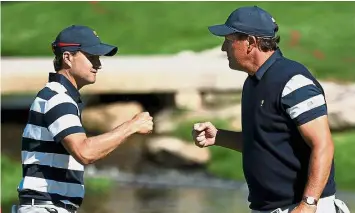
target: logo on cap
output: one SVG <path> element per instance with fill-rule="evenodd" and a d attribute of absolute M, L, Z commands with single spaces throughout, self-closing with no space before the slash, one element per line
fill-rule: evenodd
<path fill-rule="evenodd" d="M 94 35 L 97 37 L 99 37 L 96 32 L 97 31 L 93 31 Z"/>

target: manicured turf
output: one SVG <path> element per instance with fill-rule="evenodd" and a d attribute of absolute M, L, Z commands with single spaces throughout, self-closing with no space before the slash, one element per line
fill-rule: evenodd
<path fill-rule="evenodd" d="M 257 5 L 267 10 L 273 15 L 280 27 L 281 47 L 285 55 L 303 63 L 319 77 L 326 79 L 334 79 L 344 81 L 355 81 L 354 65 L 355 60 L 353 36 L 355 32 L 354 2 L 20 2 L 4 3 L 1 10 L 2 26 L 1 40 L 2 44 L 2 55 L 9 56 L 36 56 L 51 55 L 50 44 L 61 29 L 72 24 L 81 24 L 91 26 L 105 42 L 118 45 L 120 49 L 120 54 L 170 54 L 185 50 L 193 50 L 198 51 L 214 47 L 221 44 L 222 39 L 213 36 L 207 31 L 207 26 L 224 22 L 228 16 L 235 8 L 245 5 Z"/>

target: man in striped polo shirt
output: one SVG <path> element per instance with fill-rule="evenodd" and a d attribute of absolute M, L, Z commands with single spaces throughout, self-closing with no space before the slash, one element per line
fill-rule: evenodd
<path fill-rule="evenodd" d="M 335 198 L 336 189 L 335 185 L 333 157 L 334 153 L 334 147 L 328 122 L 326 101 L 322 87 L 305 66 L 295 61 L 285 58 L 278 47 L 279 39 L 277 35 L 278 26 L 272 16 L 268 12 L 258 7 L 242 7 L 232 12 L 224 24 L 208 27 L 211 33 L 225 38 L 222 49 L 227 55 L 230 68 L 247 72 L 248 76 L 243 86 L 242 101 L 242 134 L 219 129 L 209 122 L 194 124 L 193 135 L 197 146 L 202 147 L 216 145 L 232 149 L 242 153 L 244 174 L 248 185 L 250 206 L 252 213 L 328 213 L 349 212 L 345 204 L 341 201 Z"/>
<path fill-rule="evenodd" d="M 101 66 L 99 56 L 112 56 L 116 54 L 117 47 L 102 43 L 96 33 L 90 27 L 73 25 L 61 31 L 52 45 L 55 56 L 54 63 L 55 73 L 49 73 L 49 81 L 37 95 L 30 108 L 28 122 L 24 130 L 22 140 L 22 155 L 23 177 L 18 187 L 20 205 L 17 210 L 13 206 L 13 212 L 24 213 L 39 213 L 56 212 L 60 213 L 75 212 L 81 204 L 84 196 L 84 166 L 104 157 L 120 145 L 126 138 L 135 133 L 148 134 L 153 130 L 153 121 L 148 112 L 139 113 L 133 118 L 110 131 L 104 134 L 93 137 L 87 137 L 81 121 L 81 114 L 83 106 L 79 91 L 83 86 L 95 83 L 96 75 Z"/>

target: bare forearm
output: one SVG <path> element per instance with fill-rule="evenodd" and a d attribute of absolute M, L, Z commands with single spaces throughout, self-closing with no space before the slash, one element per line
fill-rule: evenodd
<path fill-rule="evenodd" d="M 242 140 L 242 134 L 241 132 L 237 132 L 219 129 L 218 128 L 215 145 L 234 150 L 240 152 L 242 152 L 243 145 Z"/>
<path fill-rule="evenodd" d="M 316 147 L 313 148 L 311 153 L 309 167 L 309 176 L 308 181 L 305 188 L 304 195 L 305 196 L 310 196 L 319 199 L 321 195 L 328 180 L 331 168 L 333 156 L 334 154 L 334 147 L 332 146 L 324 147 L 320 148 Z"/>
<path fill-rule="evenodd" d="M 123 142 L 124 142 L 126 138 L 135 133 L 135 131 L 132 127 L 130 121 L 122 124 L 111 131 L 104 134 L 92 137 L 87 138 L 84 143 L 83 156 L 85 158 L 91 163 L 104 157 L 114 150 L 116 148 Z"/>

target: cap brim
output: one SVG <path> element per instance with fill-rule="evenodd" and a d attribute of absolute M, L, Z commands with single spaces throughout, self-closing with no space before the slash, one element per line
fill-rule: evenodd
<path fill-rule="evenodd" d="M 217 36 L 224 36 L 232 34 L 238 32 L 236 29 L 231 28 L 224 24 L 220 24 L 222 25 L 216 25 L 208 27 L 209 31 L 213 34 Z"/>
<path fill-rule="evenodd" d="M 92 55 L 105 56 L 112 56 L 116 54 L 118 50 L 118 48 L 114 46 L 102 43 L 99 44 L 94 46 L 88 47 L 82 47 L 81 50 Z"/>

